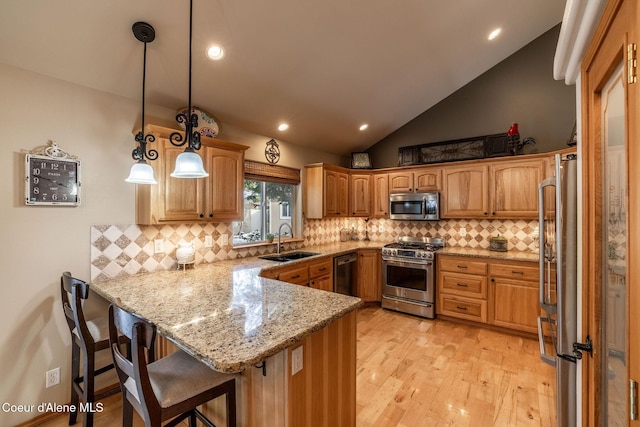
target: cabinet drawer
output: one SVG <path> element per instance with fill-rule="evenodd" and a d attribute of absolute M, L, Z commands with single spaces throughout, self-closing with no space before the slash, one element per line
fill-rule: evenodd
<path fill-rule="evenodd" d="M 486 262 L 478 261 L 472 261 L 458 257 L 456 258 L 442 258 L 439 260 L 440 270 L 470 274 L 487 275 L 487 266 Z"/>
<path fill-rule="evenodd" d="M 444 315 L 470 320 L 483 323 L 487 323 L 487 302 L 483 300 L 475 300 L 475 299 L 459 297 L 445 294 L 441 294 L 439 299 L 440 307 L 440 313 Z"/>
<path fill-rule="evenodd" d="M 333 264 L 332 259 L 328 257 L 328 259 L 315 262 L 309 265 L 309 278 L 315 278 L 332 272 Z"/>
<path fill-rule="evenodd" d="M 323 290 L 328 291 L 333 291 L 333 282 L 332 275 L 326 275 L 315 278 L 310 279 L 309 284 L 311 288 Z"/>
<path fill-rule="evenodd" d="M 284 271 L 279 274 L 278 280 L 290 283 L 298 284 L 307 285 L 309 277 L 308 272 L 308 266 L 292 269 L 288 269 Z"/>
<path fill-rule="evenodd" d="M 527 266 L 503 264 L 490 264 L 489 268 L 490 274 L 488 275 L 518 280 L 538 281 L 539 277 L 539 268 L 536 266 Z"/>
<path fill-rule="evenodd" d="M 487 281 L 486 276 L 471 275 L 447 272 L 442 272 L 440 276 L 440 292 L 448 293 L 475 298 L 479 298 L 486 299 L 487 295 Z"/>

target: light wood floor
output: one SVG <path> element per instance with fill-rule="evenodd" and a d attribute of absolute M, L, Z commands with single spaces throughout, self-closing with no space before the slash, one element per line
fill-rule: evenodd
<path fill-rule="evenodd" d="M 363 309 L 358 314 L 357 427 L 380 426 L 432 427 L 447 426 L 480 426 L 485 427 L 542 426 L 555 427 L 555 379 L 553 369 L 540 361 L 537 341 L 437 319 L 429 320 L 372 307 Z M 113 427 L 120 426 L 120 395 L 104 400 L 106 410 L 95 417 L 95 426 Z M 67 427 L 68 416 L 62 416 L 41 425 L 51 427 Z M 144 425 L 135 414 L 135 427 Z"/>

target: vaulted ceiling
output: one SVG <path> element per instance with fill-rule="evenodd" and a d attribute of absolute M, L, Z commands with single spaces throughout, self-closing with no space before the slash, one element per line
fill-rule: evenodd
<path fill-rule="evenodd" d="M 400 0 L 337 0 L 311 1 L 271 0 L 194 0 L 193 59 L 193 104 L 211 113 L 218 122 L 231 124 L 262 135 L 339 154 L 366 149 L 561 22 L 565 2 L 557 0 Z M 143 45 L 135 39 L 130 28 L 135 21 L 146 21 L 156 29 L 156 39 L 147 46 L 147 102 L 176 110 L 187 105 L 189 1 L 185 0 L 113 0 L 103 1 L 71 0 L 4 1 L 0 18 L 0 62 L 140 101 Z M 227 52 L 224 60 L 212 61 L 205 54 L 210 43 L 221 43 Z M 489 32 L 500 26 L 503 33 L 493 41 L 486 40 Z M 285 133 L 276 129 L 280 122 L 290 123 Z M 370 124 L 366 132 L 357 129 L 364 123 Z"/>

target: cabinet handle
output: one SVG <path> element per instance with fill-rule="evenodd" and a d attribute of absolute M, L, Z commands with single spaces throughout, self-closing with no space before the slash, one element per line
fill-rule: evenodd
<path fill-rule="evenodd" d="M 409 191 L 412 192 L 413 191 L 412 188 L 409 188 Z"/>
<path fill-rule="evenodd" d="M 319 269 L 319 271 L 323 271 L 327 269 L 324 267 L 323 267 Z"/>
<path fill-rule="evenodd" d="M 523 275 L 525 273 L 521 271 L 512 271 L 512 275 L 513 274 Z"/>
<path fill-rule="evenodd" d="M 495 280 L 492 276 L 491 281 L 491 282 L 495 282 Z"/>
<path fill-rule="evenodd" d="M 457 267 L 461 269 L 464 269 L 469 268 L 467 266 L 463 265 L 457 265 Z"/>
<path fill-rule="evenodd" d="M 291 279 L 294 279 L 302 277 L 299 275 L 294 275 L 296 276 L 292 276 Z"/>
<path fill-rule="evenodd" d="M 488 216 L 488 212 L 484 212 L 485 217 L 487 214 Z"/>
<path fill-rule="evenodd" d="M 204 214 L 200 213 L 202 214 L 199 214 L 200 219 L 201 218 L 204 218 Z"/>
<path fill-rule="evenodd" d="M 351 214 L 355 216 L 357 214 L 355 212 L 351 212 L 353 213 Z"/>
<path fill-rule="evenodd" d="M 209 218 L 213 218 L 214 214 L 213 216 L 213 213 L 210 213 L 209 216 Z"/>
<path fill-rule="evenodd" d="M 457 286 L 462 287 L 466 287 L 464 288 L 468 287 L 468 285 L 463 283 L 457 283 Z"/>
<path fill-rule="evenodd" d="M 493 212 L 492 211 L 492 215 L 495 215 L 497 213 Z"/>
<path fill-rule="evenodd" d="M 465 311 L 467 310 L 467 307 L 456 306 L 457 309 Z"/>

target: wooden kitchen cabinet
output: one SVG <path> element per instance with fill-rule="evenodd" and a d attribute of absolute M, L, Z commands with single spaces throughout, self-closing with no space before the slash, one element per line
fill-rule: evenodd
<path fill-rule="evenodd" d="M 441 170 L 438 168 L 432 168 L 432 167 L 389 173 L 389 193 L 402 192 L 421 192 L 438 191 L 441 187 Z"/>
<path fill-rule="evenodd" d="M 373 199 L 372 216 L 376 218 L 389 218 L 389 175 L 386 173 L 378 173 L 373 175 Z"/>
<path fill-rule="evenodd" d="M 546 164 L 545 159 L 532 159 L 520 161 L 493 161 L 488 164 L 462 167 L 458 166 L 443 168 L 443 187 L 441 201 L 441 217 L 446 218 L 521 218 L 536 219 L 538 214 L 538 183 L 545 178 Z"/>
<path fill-rule="evenodd" d="M 438 269 L 437 273 L 438 283 L 438 303 L 435 310 L 438 314 L 487 324 L 511 330 L 533 334 L 537 332 L 537 318 L 541 312 L 538 302 L 538 285 L 539 269 L 536 262 L 524 261 L 500 260 L 450 255 L 438 255 Z"/>
<path fill-rule="evenodd" d="M 470 166 L 447 167 L 443 169 L 442 194 L 440 199 L 441 207 L 441 218 L 468 218 L 487 217 L 489 212 L 488 187 L 489 182 L 488 175 L 488 167 L 485 165 L 480 165 Z"/>
<path fill-rule="evenodd" d="M 274 268 L 265 269 L 260 272 L 261 277 L 273 279 L 304 286 L 309 286 L 313 288 L 329 291 L 333 291 L 333 262 L 331 257 L 324 257 L 322 258 L 305 262 L 298 262 Z"/>
<path fill-rule="evenodd" d="M 489 324 L 532 333 L 537 333 L 537 318 L 540 314 L 540 309 L 538 301 L 539 285 L 538 281 L 539 269 L 534 262 L 502 261 L 498 262 L 492 261 L 489 266 L 491 311 L 489 318 Z"/>
<path fill-rule="evenodd" d="M 490 217 L 518 218 L 537 218 L 538 212 L 538 185 L 546 176 L 546 163 L 544 159 L 502 162 L 489 165 L 489 183 Z"/>
<path fill-rule="evenodd" d="M 304 170 L 303 191 L 303 212 L 306 218 L 311 219 L 321 219 L 327 217 L 346 217 L 350 216 L 349 207 L 349 170 L 335 166 L 322 163 L 305 166 Z"/>
<path fill-rule="evenodd" d="M 156 141 L 153 147 L 158 150 L 158 159 L 150 162 L 158 185 L 136 185 L 136 223 L 146 225 L 177 222 L 199 222 L 203 221 L 214 222 L 238 220 L 243 218 L 244 152 L 249 147 L 213 138 L 202 137 L 202 146 L 198 153 L 203 159 L 205 169 L 209 173 L 209 177 L 194 179 L 172 178 L 170 175 L 174 168 L 176 157 L 184 151 L 184 147 L 175 147 L 169 141 L 169 135 L 176 130 L 153 125 L 145 126 L 145 132 L 155 135 Z"/>
<path fill-rule="evenodd" d="M 349 209 L 351 216 L 356 216 L 367 217 L 371 216 L 371 192 L 371 173 L 355 172 L 352 171 L 349 176 L 350 187 L 349 192 Z"/>
<path fill-rule="evenodd" d="M 485 260 L 475 258 L 441 255 L 437 255 L 438 270 L 437 274 L 438 284 L 437 292 L 438 300 L 435 313 L 481 323 L 487 323 L 487 264 Z"/>
<path fill-rule="evenodd" d="M 378 249 L 359 249 L 358 254 L 356 281 L 356 295 L 365 302 L 381 302 L 382 281 L 381 274 L 381 251 Z"/>

